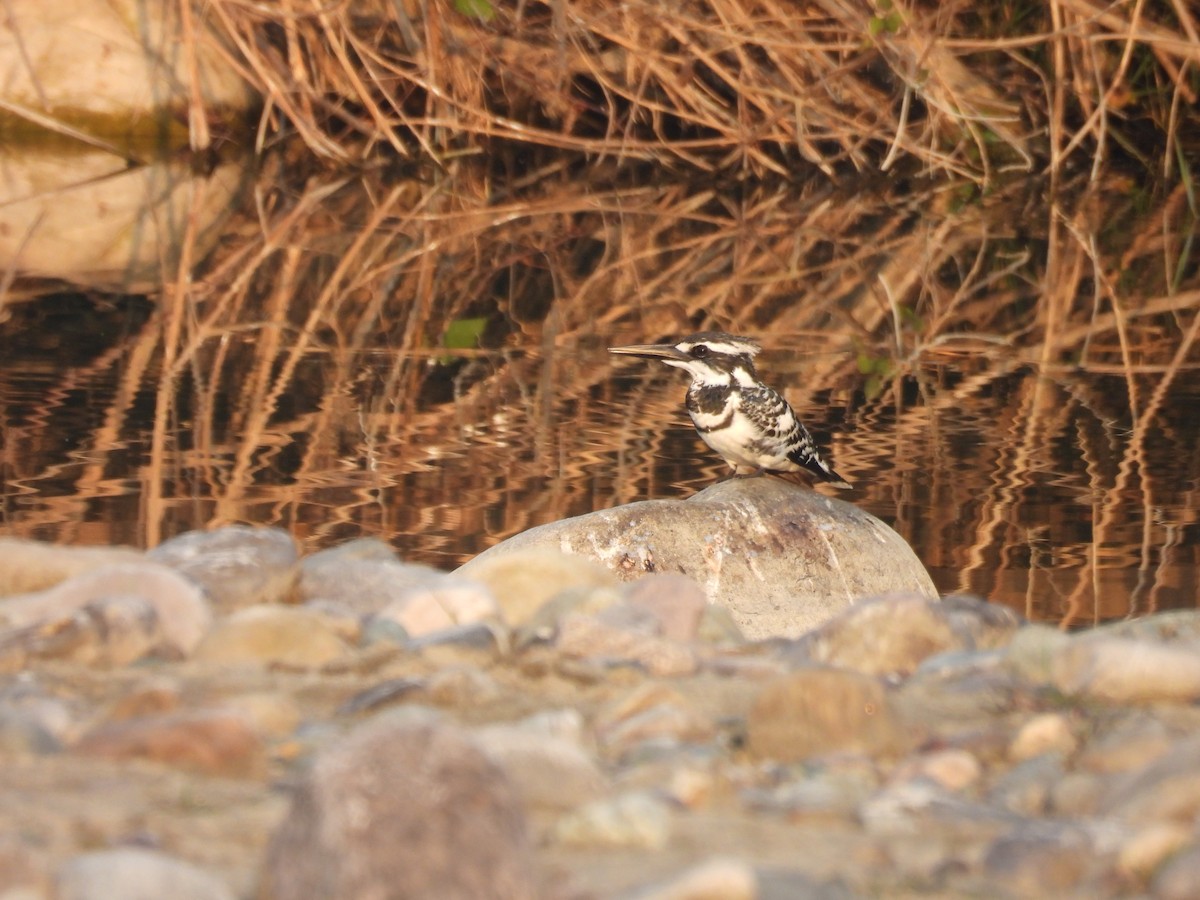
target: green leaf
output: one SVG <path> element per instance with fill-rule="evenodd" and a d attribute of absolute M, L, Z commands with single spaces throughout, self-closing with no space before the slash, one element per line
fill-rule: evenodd
<path fill-rule="evenodd" d="M 874 16 L 869 19 L 868 24 L 868 31 L 871 37 L 875 37 L 882 33 L 898 33 L 903 23 L 903 19 L 899 12 L 892 11 L 883 16 Z"/>
<path fill-rule="evenodd" d="M 483 21 L 491 21 L 495 16 L 495 11 L 489 0 L 454 0 L 454 7 L 459 13 L 479 19 Z"/>
<path fill-rule="evenodd" d="M 924 328 L 923 318 L 912 307 L 905 305 L 899 305 L 899 311 L 901 322 L 910 330 L 916 332 L 921 332 Z"/>
<path fill-rule="evenodd" d="M 453 320 L 448 326 L 443 338 L 443 346 L 448 349 L 472 349 L 478 347 L 479 343 L 488 321 L 486 317 L 477 317 Z"/>

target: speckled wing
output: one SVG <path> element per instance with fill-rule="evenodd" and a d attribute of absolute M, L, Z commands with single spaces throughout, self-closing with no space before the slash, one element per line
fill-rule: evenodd
<path fill-rule="evenodd" d="M 754 418 L 763 431 L 765 443 L 774 443 L 782 449 L 781 455 L 797 467 L 810 473 L 821 481 L 848 487 L 848 483 L 823 460 L 813 438 L 783 397 L 769 387 L 745 389 L 743 411 L 750 415 L 750 410 L 755 410 Z"/>

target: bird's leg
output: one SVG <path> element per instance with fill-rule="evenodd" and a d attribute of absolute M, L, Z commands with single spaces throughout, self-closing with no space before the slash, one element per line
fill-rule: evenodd
<path fill-rule="evenodd" d="M 767 473 L 763 467 L 745 467 L 740 464 L 734 463 L 730 463 L 734 471 L 733 477 L 738 479 L 759 477 Z M 747 469 L 747 471 L 743 471 L 743 467 Z"/>

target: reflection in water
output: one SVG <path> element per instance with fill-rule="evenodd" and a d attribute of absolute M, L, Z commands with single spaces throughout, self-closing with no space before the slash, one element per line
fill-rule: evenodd
<path fill-rule="evenodd" d="M 131 168 L 121 156 L 87 146 L 63 144 L 49 147 L 12 147 L 0 155 L 0 272 L 17 273 L 23 278 L 54 278 L 85 286 L 132 292 L 150 290 L 173 278 L 185 245 L 193 262 L 200 259 L 218 236 L 217 228 L 228 216 L 248 171 L 243 160 L 225 162 L 200 175 L 187 159 L 158 160 Z"/>
<path fill-rule="evenodd" d="M 1091 279 L 1107 265 L 1083 243 L 1049 253 L 1044 235 L 995 236 L 1009 209 L 943 211 L 910 198 L 693 194 L 671 186 L 594 194 L 568 183 L 504 207 L 480 205 L 480 185 L 464 175 L 444 183 L 332 184 L 260 197 L 261 227 L 235 226 L 191 286 L 166 288 L 159 303 L 127 299 L 98 308 L 88 296 L 59 293 L 13 307 L 0 329 L 0 461 L 5 482 L 0 517 L 7 533 L 65 541 L 149 544 L 183 530 L 234 521 L 281 525 L 313 549 L 362 535 L 385 536 L 407 558 L 449 567 L 514 532 L 545 521 L 643 498 L 688 495 L 726 472 L 698 439 L 681 405 L 685 384 L 672 373 L 613 367 L 606 345 L 657 340 L 710 324 L 753 335 L 765 344 L 763 370 L 788 396 L 854 490 L 842 495 L 895 525 L 929 566 L 941 590 L 979 593 L 1038 618 L 1077 624 L 1195 603 L 1198 469 L 1194 332 L 1200 296 L 1188 282 L 1167 288 L 1150 276 L 1097 305 Z M 454 346 L 452 323 L 484 321 L 483 348 Z M 1137 228 L 1162 234 L 1167 212 Z M 1136 271 L 1141 257 L 1126 249 L 1120 263 Z"/>

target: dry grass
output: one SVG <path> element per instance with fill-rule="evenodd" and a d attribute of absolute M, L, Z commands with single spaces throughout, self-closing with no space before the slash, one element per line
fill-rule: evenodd
<path fill-rule="evenodd" d="M 292 0 L 269 6 L 236 0 L 216 0 L 205 7 L 233 46 L 231 57 L 267 99 L 258 139 L 261 146 L 295 132 L 316 156 L 338 164 L 386 152 L 444 162 L 459 154 L 487 153 L 495 141 L 577 152 L 592 160 L 650 161 L 677 171 L 793 178 L 814 170 L 836 178 L 855 171 L 899 170 L 954 174 L 989 184 L 1012 170 L 1060 174 L 1085 166 L 1098 178 L 1116 156 L 1173 169 L 1200 86 L 1200 38 L 1195 11 L 1182 1 L 1104 5 L 1086 0 L 1035 0 L 1014 4 L 756 0 L 638 0 L 617 4 L 602 0 L 494 3 L 489 0 L 369 0 L 339 4 Z"/>

